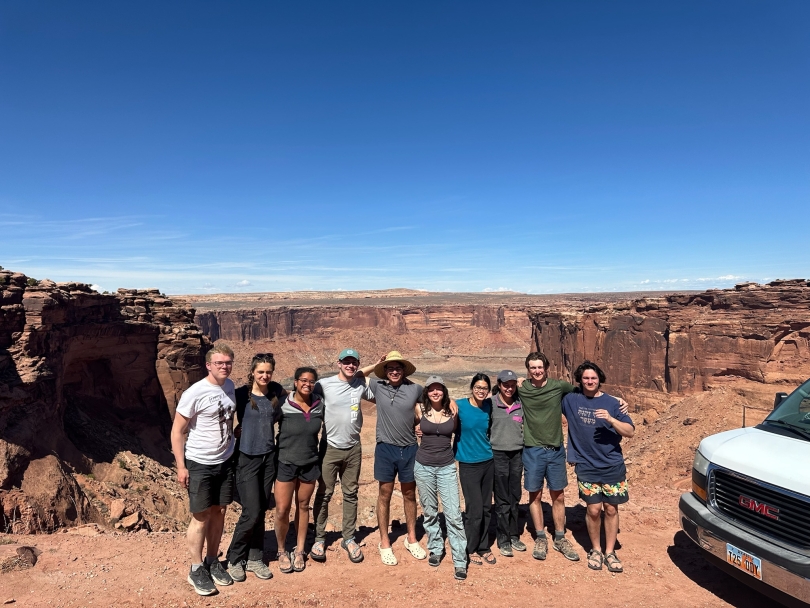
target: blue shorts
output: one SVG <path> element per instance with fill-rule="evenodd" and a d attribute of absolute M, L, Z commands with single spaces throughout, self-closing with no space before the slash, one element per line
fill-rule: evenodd
<path fill-rule="evenodd" d="M 398 475 L 400 483 L 410 483 L 415 481 L 414 472 L 415 455 L 418 449 L 418 444 L 403 447 L 380 442 L 376 444 L 374 462 L 374 479 L 380 482 L 394 482 Z"/>
<path fill-rule="evenodd" d="M 522 458 L 524 467 L 524 488 L 530 492 L 542 491 L 545 479 L 548 489 L 552 491 L 562 491 L 568 484 L 566 461 L 566 453 L 563 445 L 558 448 L 532 447 L 524 447 Z"/>

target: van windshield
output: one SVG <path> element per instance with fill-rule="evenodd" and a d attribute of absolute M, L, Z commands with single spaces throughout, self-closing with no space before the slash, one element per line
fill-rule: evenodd
<path fill-rule="evenodd" d="M 808 380 L 786 398 L 764 421 L 763 425 L 778 426 L 793 429 L 797 435 L 804 436 L 805 439 L 810 439 L 810 380 Z"/>

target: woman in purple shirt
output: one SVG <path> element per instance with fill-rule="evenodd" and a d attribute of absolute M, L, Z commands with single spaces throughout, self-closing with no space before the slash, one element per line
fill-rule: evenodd
<path fill-rule="evenodd" d="M 574 378 L 580 389 L 563 397 L 562 411 L 568 421 L 568 461 L 575 464 L 580 498 L 587 504 L 586 522 L 592 548 L 588 555 L 588 567 L 600 571 L 604 562 L 610 572 L 623 572 L 622 563 L 614 552 L 619 524 L 618 505 L 628 502 L 628 495 L 625 464 L 620 444 L 623 437 L 633 437 L 635 428 L 630 417 L 621 412 L 619 401 L 599 389 L 606 379 L 604 372 L 594 363 L 585 360 L 575 371 Z M 602 525 L 600 519 L 604 510 L 605 553 L 601 551 L 600 533 Z"/>

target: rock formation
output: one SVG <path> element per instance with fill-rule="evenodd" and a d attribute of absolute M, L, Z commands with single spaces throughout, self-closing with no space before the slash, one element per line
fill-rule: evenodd
<path fill-rule="evenodd" d="M 360 306 L 275 307 L 262 309 L 205 311 L 198 314 L 196 320 L 205 333 L 213 340 L 222 339 L 239 342 L 285 338 L 327 332 L 333 333 L 348 330 L 368 330 L 387 331 L 394 334 L 429 332 L 451 329 L 456 330 L 474 327 L 496 332 L 506 327 L 528 327 L 525 311 L 502 306 L 480 305 L 401 307 L 368 305 Z"/>
<path fill-rule="evenodd" d="M 746 283 L 729 290 L 711 290 L 704 293 L 641 299 L 624 303 L 599 305 L 576 311 L 536 311 L 530 314 L 533 327 L 533 343 L 551 359 L 553 375 L 569 378 L 578 364 L 587 358 L 603 366 L 610 386 L 625 389 L 641 402 L 657 393 L 687 394 L 701 391 L 729 376 L 743 378 L 760 383 L 796 385 L 810 377 L 810 280 L 786 280 L 762 285 Z"/>
<path fill-rule="evenodd" d="M 22 274 L 0 270 L 0 530 L 27 532 L 49 531 L 63 524 L 87 522 L 97 516 L 97 510 L 77 483 L 73 473 L 91 474 L 98 463 L 110 463 L 121 450 L 146 455 L 160 463 L 170 464 L 172 458 L 167 450 L 169 425 L 180 393 L 191 383 L 204 376 L 204 354 L 211 343 L 193 322 L 194 310 L 163 296 L 158 290 L 121 290 L 116 294 L 99 294 L 85 284 L 30 280 Z"/>

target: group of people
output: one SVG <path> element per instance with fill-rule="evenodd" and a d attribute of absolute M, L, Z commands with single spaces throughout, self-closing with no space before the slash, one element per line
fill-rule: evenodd
<path fill-rule="evenodd" d="M 171 437 L 180 485 L 188 489 L 191 520 L 186 537 L 192 560 L 188 581 L 199 595 L 211 595 L 219 587 L 246 580 L 248 571 L 263 580 L 274 576 L 264 560 L 265 514 L 274 504 L 278 569 L 283 573 L 304 571 L 307 559 L 326 562 L 326 528 L 330 502 L 339 478 L 343 498 L 342 547 L 353 564 L 365 560 L 355 536 L 362 449 L 360 434 L 363 424 L 362 399 L 376 404 L 377 420 L 373 475 L 379 486 L 376 510 L 380 536 L 378 551 L 383 564 L 394 567 L 399 563 L 389 536 L 391 502 L 397 480 L 403 500 L 406 528 L 402 546 L 414 558 L 437 568 L 447 553 L 438 517 L 440 499 L 456 579 L 465 580 L 469 565 L 495 564 L 488 533 L 494 494 L 498 552 L 507 558 L 528 548 L 521 540 L 518 510 L 523 486 L 529 493 L 529 510 L 535 532 L 532 557 L 544 561 L 549 549 L 542 512 L 543 488 L 547 486 L 552 505 L 553 531 L 552 548 L 573 562 L 581 559 L 565 532 L 565 489 L 568 484 L 566 461 L 575 464 L 579 496 L 587 505 L 586 524 L 592 546 L 586 559 L 590 569 L 622 572 L 622 564 L 615 552 L 619 505 L 629 500 L 621 440 L 635 433 L 625 402 L 600 391 L 606 376 L 596 364 L 586 361 L 574 371 L 576 385 L 548 377 L 549 360 L 539 351 L 527 355 L 525 380 L 511 370 L 500 371 L 494 384 L 484 372 L 472 377 L 469 398 L 453 400 L 441 376 L 429 376 L 423 387 L 408 379 L 417 369 L 396 350 L 361 369 L 359 352 L 348 347 L 339 354 L 336 375 L 320 379 L 314 367 L 298 367 L 291 392 L 272 380 L 276 362 L 269 352 L 253 356 L 246 385 L 236 389 L 230 377 L 235 354 L 219 342 L 206 355 L 207 376 L 184 392 L 177 407 Z M 235 496 L 242 507 L 224 563 L 218 559 L 226 509 Z M 417 495 L 422 511 L 428 551 L 421 547 L 416 535 Z M 312 495 L 316 537 L 308 552 L 305 547 Z M 286 543 L 293 502 L 296 545 L 288 552 Z M 568 459 L 563 440 L 562 415 L 568 421 Z M 605 549 L 600 539 L 604 515 Z"/>

